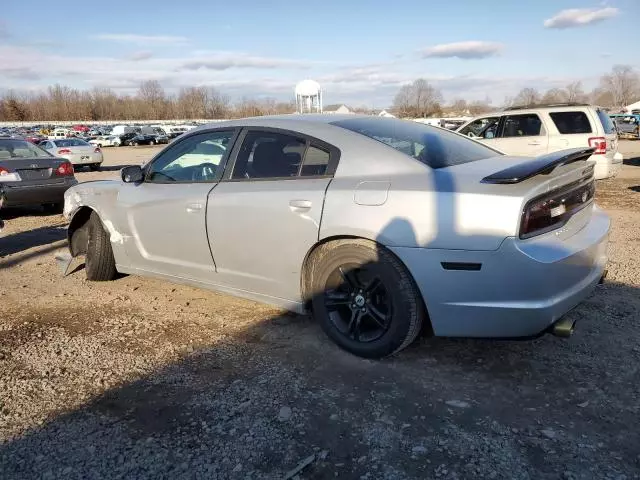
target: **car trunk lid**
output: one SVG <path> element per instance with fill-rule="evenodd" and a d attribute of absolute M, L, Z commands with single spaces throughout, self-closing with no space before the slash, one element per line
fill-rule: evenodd
<path fill-rule="evenodd" d="M 510 216 L 508 222 L 512 224 L 513 216 L 518 216 L 518 228 L 513 230 L 513 235 L 518 235 L 523 239 L 554 231 L 554 237 L 562 239 L 567 238 L 581 229 L 589 220 L 591 216 L 595 184 L 593 176 L 595 162 L 589 160 L 594 149 L 582 148 L 565 150 L 533 158 L 500 156 L 456 166 L 434 170 L 436 177 L 450 177 L 448 184 L 464 183 L 464 190 L 471 195 L 476 194 L 493 197 L 492 210 L 497 214 Z M 552 212 L 554 221 L 558 220 L 554 227 L 535 232 L 536 235 L 522 234 L 524 217 L 533 202 L 546 202 L 545 208 L 557 208 Z"/>
<path fill-rule="evenodd" d="M 18 187 L 21 186 L 28 186 L 46 184 L 53 184 L 64 183 L 64 177 L 56 175 L 56 170 L 65 160 L 50 158 L 33 158 L 31 159 L 13 159 L 0 162 L 0 166 L 5 168 L 12 172 L 18 173 L 21 177 L 21 181 L 12 186 Z"/>

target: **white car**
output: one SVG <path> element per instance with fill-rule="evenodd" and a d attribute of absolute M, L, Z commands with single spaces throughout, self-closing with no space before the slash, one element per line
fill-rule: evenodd
<path fill-rule="evenodd" d="M 98 147 L 78 138 L 68 138 L 57 140 L 48 140 L 40 143 L 38 146 L 56 157 L 67 159 L 74 167 L 87 166 L 94 171 L 98 171 L 103 161 L 103 155 L 99 147 Z"/>
<path fill-rule="evenodd" d="M 98 137 L 87 142 L 99 148 L 113 146 L 121 146 L 121 141 L 119 136 L 98 136 Z"/>
<path fill-rule="evenodd" d="M 586 104 L 568 103 L 562 104 L 531 107 L 515 107 L 500 112 L 496 112 L 477 117 L 460 127 L 457 132 L 486 144 L 509 155 L 526 156 L 534 157 L 569 148 L 591 147 L 596 149 L 590 160 L 595 160 L 595 179 L 602 179 L 616 176 L 622 167 L 623 157 L 618 151 L 618 138 L 615 126 L 605 111 L 599 107 Z"/>

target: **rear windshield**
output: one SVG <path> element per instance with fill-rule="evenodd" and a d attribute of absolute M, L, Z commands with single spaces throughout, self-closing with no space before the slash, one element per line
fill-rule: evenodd
<path fill-rule="evenodd" d="M 615 126 L 606 112 L 602 111 L 604 110 L 596 109 L 597 113 L 600 120 L 603 126 L 605 134 L 611 134 L 616 132 Z"/>
<path fill-rule="evenodd" d="M 57 140 L 54 142 L 57 147 L 65 147 L 86 146 L 91 146 L 86 141 L 79 139 L 65 139 L 63 140 Z"/>
<path fill-rule="evenodd" d="M 593 132 L 587 115 L 581 111 L 569 111 L 567 112 L 550 112 L 549 114 L 560 134 L 588 134 Z"/>
<path fill-rule="evenodd" d="M 373 118 L 357 118 L 332 122 L 332 124 L 366 136 L 381 142 L 424 163 L 430 167 L 436 169 L 467 163 L 486 158 L 498 156 L 503 154 L 458 134 L 446 130 L 415 122 L 389 118 L 371 117 Z"/>
<path fill-rule="evenodd" d="M 31 143 L 26 141 L 14 139 L 0 139 L 0 161 L 14 158 L 18 159 L 25 158 L 47 158 L 52 157 L 52 155 Z"/>

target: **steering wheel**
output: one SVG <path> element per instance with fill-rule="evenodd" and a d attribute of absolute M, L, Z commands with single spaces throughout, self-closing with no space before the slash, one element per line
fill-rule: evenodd
<path fill-rule="evenodd" d="M 194 180 L 212 180 L 215 176 L 217 167 L 215 164 L 207 162 L 199 165 L 199 169 L 194 170 Z"/>

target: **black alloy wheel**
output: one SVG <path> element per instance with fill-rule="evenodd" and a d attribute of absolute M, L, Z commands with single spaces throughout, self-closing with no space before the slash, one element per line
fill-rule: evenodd
<path fill-rule="evenodd" d="M 335 269 L 329 276 L 324 293 L 324 302 L 330 321 L 341 334 L 353 341 L 364 343 L 374 342 L 379 339 L 388 331 L 393 313 L 393 300 L 381 277 L 365 266 L 361 268 L 357 265 L 344 265 Z"/>

